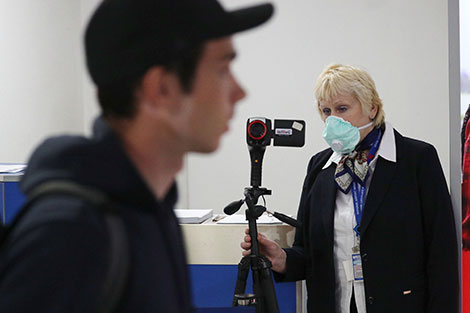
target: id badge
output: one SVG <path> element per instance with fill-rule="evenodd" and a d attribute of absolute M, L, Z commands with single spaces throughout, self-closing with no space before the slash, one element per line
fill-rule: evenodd
<path fill-rule="evenodd" d="M 362 263 L 360 254 L 352 254 L 352 262 L 353 268 L 354 280 L 357 281 L 363 280 L 363 274 L 362 267 Z"/>

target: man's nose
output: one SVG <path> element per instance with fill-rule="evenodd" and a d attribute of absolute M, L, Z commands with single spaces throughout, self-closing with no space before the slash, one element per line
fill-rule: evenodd
<path fill-rule="evenodd" d="M 235 104 L 242 99 L 246 97 L 246 93 L 245 91 L 234 77 L 233 78 L 233 84 L 232 99 L 231 99 L 233 104 Z"/>

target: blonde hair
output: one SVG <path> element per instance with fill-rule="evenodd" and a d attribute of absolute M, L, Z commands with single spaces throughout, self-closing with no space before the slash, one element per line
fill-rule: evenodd
<path fill-rule="evenodd" d="M 315 84 L 314 93 L 316 98 L 319 111 L 321 113 L 319 106 L 321 101 L 330 101 L 332 97 L 339 95 L 353 95 L 361 104 L 363 112 L 368 113 L 375 107 L 377 107 L 377 112 L 374 119 L 376 127 L 382 125 L 385 119 L 385 115 L 382 102 L 376 90 L 375 83 L 369 74 L 363 70 L 349 65 L 333 64 L 326 67 L 319 76 Z"/>

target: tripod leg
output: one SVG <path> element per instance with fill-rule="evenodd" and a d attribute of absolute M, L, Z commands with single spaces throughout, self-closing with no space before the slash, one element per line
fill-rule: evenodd
<path fill-rule="evenodd" d="M 252 263 L 251 265 L 253 284 L 253 292 L 256 298 L 256 313 L 263 313 L 268 312 L 270 311 L 265 311 L 265 302 L 264 291 L 261 284 L 260 270 L 259 265 L 258 256 L 255 257 L 251 259 Z"/>
<path fill-rule="evenodd" d="M 248 257 L 243 257 L 238 265 L 238 271 L 236 284 L 232 306 L 238 306 L 238 303 L 236 295 L 240 295 L 245 293 L 246 284 L 249 271 L 250 267 L 250 258 Z"/>
<path fill-rule="evenodd" d="M 252 266 L 253 276 L 253 286 L 255 295 L 260 295 L 261 300 L 258 302 L 257 309 L 257 313 L 280 313 L 272 277 L 271 267 L 271 263 L 266 257 L 262 256 L 258 256 L 256 259 L 256 265 Z M 257 290 L 254 290 L 256 286 Z"/>

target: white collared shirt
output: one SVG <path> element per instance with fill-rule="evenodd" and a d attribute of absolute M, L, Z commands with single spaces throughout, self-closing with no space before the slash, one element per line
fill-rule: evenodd
<path fill-rule="evenodd" d="M 366 309 L 364 283 L 362 280 L 356 281 L 347 279 L 345 266 L 349 267 L 347 270 L 352 274 L 352 248 L 358 244 L 356 236 L 353 229 L 356 225 L 353 200 L 351 190 L 347 195 L 338 190 L 336 198 L 334 216 L 334 256 L 336 287 L 335 292 L 337 313 L 349 313 L 352 293 L 354 283 L 354 292 L 356 305 L 359 313 L 366 313 Z M 369 177 L 366 183 L 366 197 L 377 162 L 378 156 L 392 162 L 396 162 L 396 149 L 394 131 L 391 123 L 385 123 L 385 130 L 379 148 L 375 157 L 369 164 Z M 333 163 L 338 164 L 342 156 L 334 151 L 330 158 L 322 169 L 325 169 Z"/>

